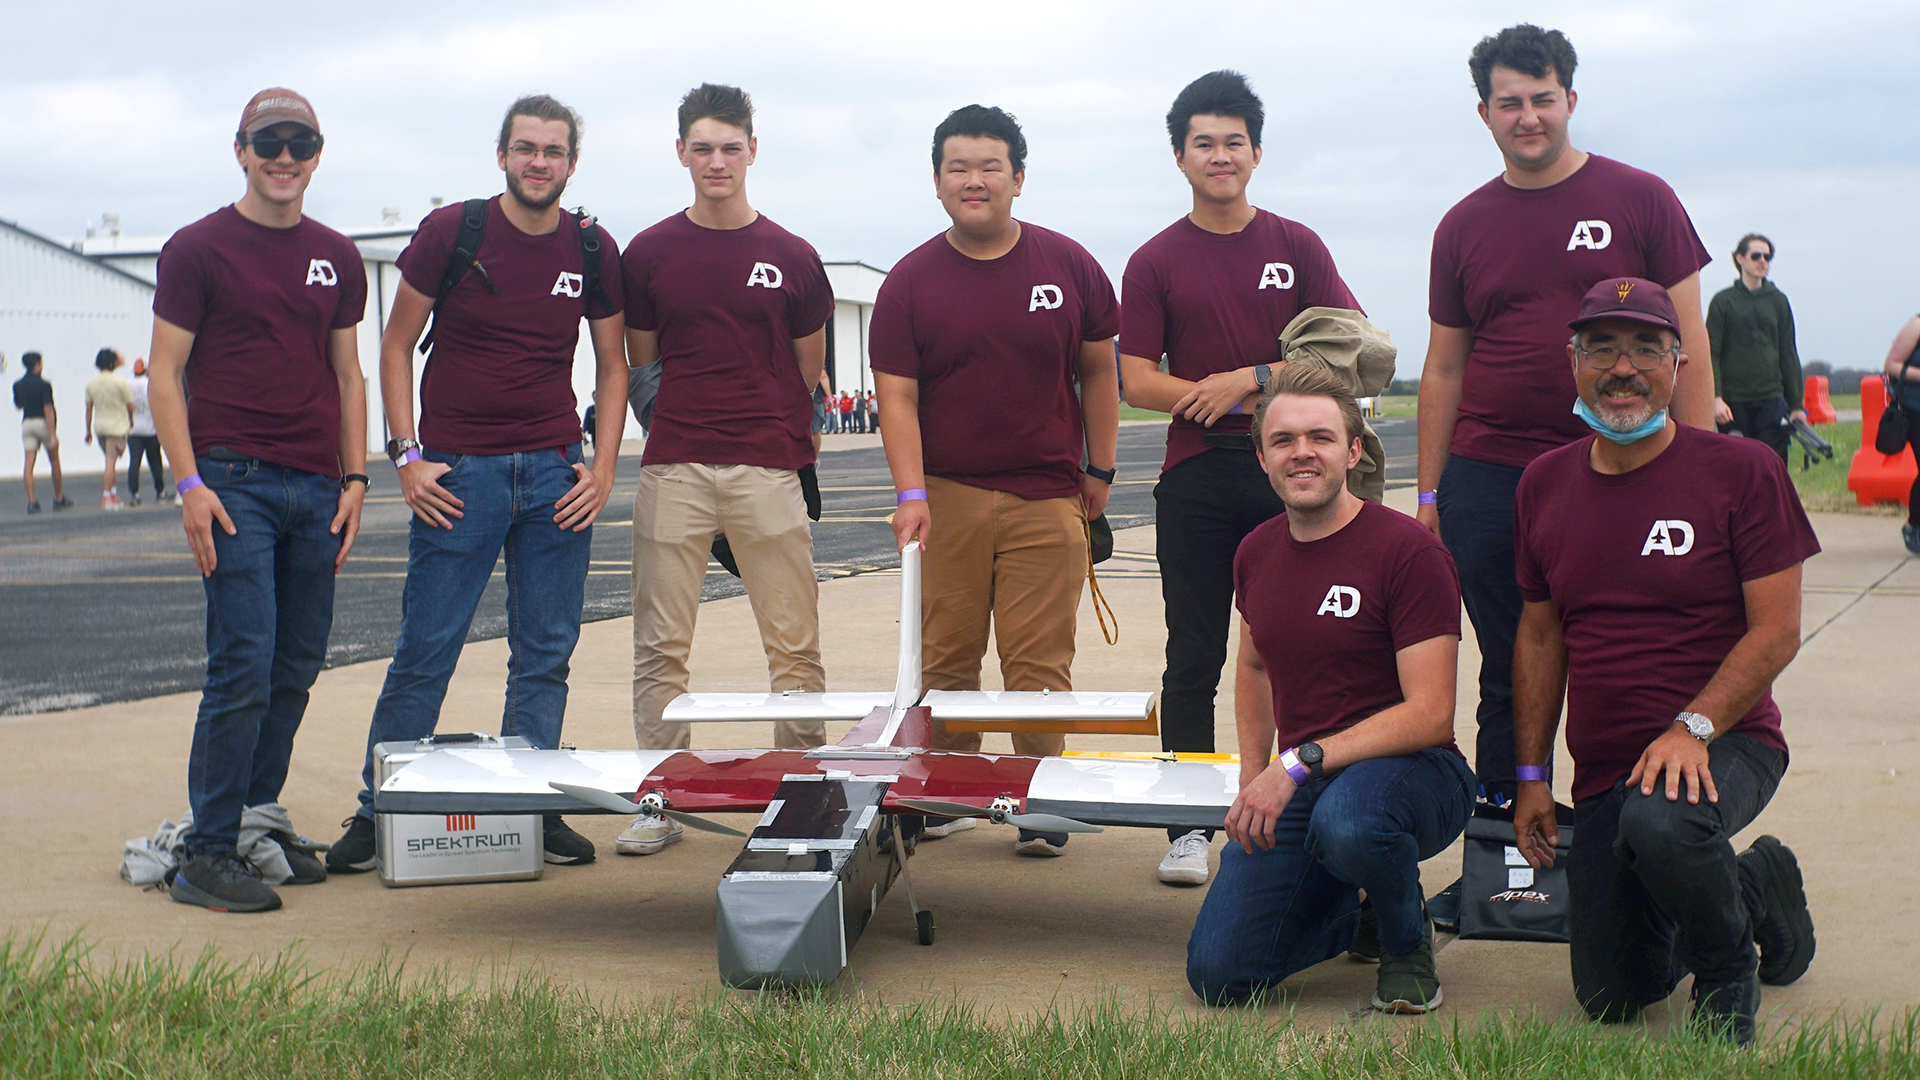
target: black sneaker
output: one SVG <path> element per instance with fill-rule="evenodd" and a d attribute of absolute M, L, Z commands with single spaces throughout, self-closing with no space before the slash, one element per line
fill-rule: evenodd
<path fill-rule="evenodd" d="M 27 514 L 36 514 L 42 512 L 42 505 L 37 501 L 31 501 L 27 509 Z"/>
<path fill-rule="evenodd" d="M 558 865 L 581 865 L 593 862 L 596 856 L 595 848 L 591 841 L 576 832 L 566 825 L 559 814 L 544 815 L 544 836 L 545 862 Z"/>
<path fill-rule="evenodd" d="M 60 497 L 53 501 L 53 508 L 57 511 L 71 508 L 74 505 L 70 498 Z"/>
<path fill-rule="evenodd" d="M 1750 975 L 1743 979 L 1717 984 L 1705 984 L 1696 979 L 1692 990 L 1693 1010 L 1689 1023 L 1697 1031 L 1706 1036 L 1724 1039 L 1738 1046 L 1749 1046 L 1756 1037 L 1756 1015 L 1761 1000 L 1758 977 Z"/>
<path fill-rule="evenodd" d="M 1902 526 L 1902 537 L 1903 543 L 1909 553 L 1920 556 L 1920 526 L 1909 523 Z"/>
<path fill-rule="evenodd" d="M 1425 1014 L 1440 1006 L 1444 997 L 1438 976 L 1434 955 L 1434 926 L 1430 917 L 1426 922 L 1424 938 L 1414 952 L 1401 956 L 1382 953 L 1376 988 L 1371 1004 L 1374 1009 L 1391 1013 L 1415 1015 Z"/>
<path fill-rule="evenodd" d="M 269 833 L 269 839 L 279 846 L 286 858 L 293 876 L 286 884 L 303 885 L 320 883 L 326 880 L 328 870 L 317 855 L 321 849 L 299 837 L 283 832 Z"/>
<path fill-rule="evenodd" d="M 1427 910 L 1435 929 L 1441 932 L 1457 933 L 1461 906 L 1462 880 L 1458 878 L 1439 893 L 1427 900 Z"/>
<path fill-rule="evenodd" d="M 248 913 L 270 911 L 281 907 L 281 898 L 258 877 L 257 871 L 234 852 L 229 850 L 192 855 L 176 872 L 169 889 L 170 896 L 176 901 L 226 913 Z"/>
<path fill-rule="evenodd" d="M 1378 922 L 1376 913 L 1369 903 L 1363 903 L 1354 939 L 1347 952 L 1348 958 L 1354 962 L 1376 964 L 1381 962 L 1382 952 L 1378 936 Z"/>
<path fill-rule="evenodd" d="M 1816 949 L 1814 928 L 1804 891 L 1802 876 L 1792 851 L 1772 835 L 1763 835 L 1738 857 L 1737 865 L 1743 878 L 1751 878 L 1765 906 L 1754 920 L 1753 934 L 1760 953 L 1758 978 L 1767 985 L 1789 985 L 1806 973 Z"/>
<path fill-rule="evenodd" d="M 342 822 L 347 831 L 331 847 L 326 856 L 325 864 L 328 871 L 337 874 L 364 873 L 377 867 L 375 823 L 371 818 L 356 814 Z"/>

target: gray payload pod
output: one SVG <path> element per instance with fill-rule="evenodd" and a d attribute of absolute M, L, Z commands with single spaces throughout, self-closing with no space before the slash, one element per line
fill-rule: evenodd
<path fill-rule="evenodd" d="M 901 824 L 898 816 L 880 813 L 880 804 L 894 777 L 855 777 L 832 773 L 786 775 L 747 844 L 722 878 L 717 891 L 717 949 L 721 981 L 734 988 L 759 989 L 821 985 L 832 981 L 846 967 L 847 955 L 902 868 L 905 847 L 895 835 Z"/>

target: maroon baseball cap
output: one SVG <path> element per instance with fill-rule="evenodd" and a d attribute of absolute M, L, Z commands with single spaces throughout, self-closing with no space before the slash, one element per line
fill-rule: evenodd
<path fill-rule="evenodd" d="M 1610 318 L 1624 319 L 1656 326 L 1679 334 L 1676 311 L 1668 293 L 1663 287 L 1649 280 L 1633 277 L 1617 277 L 1604 280 L 1593 286 L 1584 296 L 1577 317 L 1567 325 L 1576 331 L 1593 322 Z"/>
<path fill-rule="evenodd" d="M 263 90 L 254 95 L 243 111 L 238 131 L 244 134 L 251 134 L 280 123 L 295 123 L 306 127 L 317 134 L 321 133 L 317 118 L 309 101 L 302 95 L 290 89 L 276 87 Z"/>

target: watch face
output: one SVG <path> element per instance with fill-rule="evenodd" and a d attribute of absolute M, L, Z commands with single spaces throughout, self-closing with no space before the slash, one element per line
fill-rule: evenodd
<path fill-rule="evenodd" d="M 1318 744 L 1310 743 L 1301 746 L 1297 752 L 1302 762 L 1311 766 L 1320 763 L 1323 759 L 1323 750 Z"/>

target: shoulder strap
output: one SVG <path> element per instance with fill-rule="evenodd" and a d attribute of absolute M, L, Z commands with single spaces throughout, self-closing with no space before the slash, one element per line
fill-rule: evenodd
<path fill-rule="evenodd" d="M 442 307 L 453 290 L 471 268 L 477 265 L 477 256 L 484 238 L 488 217 L 488 200 L 483 198 L 464 200 L 461 223 L 454 249 L 443 272 L 432 310 L 432 320 L 417 347 L 424 356 L 431 347 Z"/>
<path fill-rule="evenodd" d="M 604 292 L 602 281 L 602 250 L 597 222 L 585 208 L 581 207 L 572 212 L 581 249 L 583 272 L 583 292 L 589 319 L 594 300 L 599 300 L 604 311 L 612 306 Z"/>

